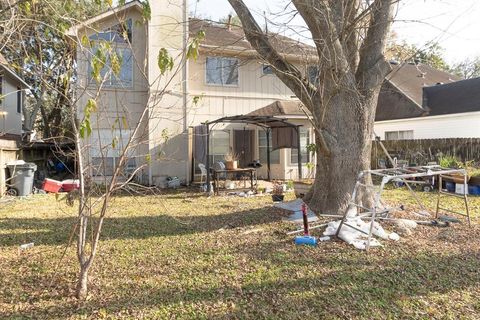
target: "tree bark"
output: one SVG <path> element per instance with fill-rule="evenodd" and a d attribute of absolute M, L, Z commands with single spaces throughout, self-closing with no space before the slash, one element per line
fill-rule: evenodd
<path fill-rule="evenodd" d="M 88 278 L 89 266 L 87 265 L 81 265 L 76 290 L 76 298 L 82 300 L 86 299 L 88 292 Z"/>
<path fill-rule="evenodd" d="M 336 112 L 327 112 L 322 123 L 322 129 L 330 147 L 328 155 L 319 150 L 317 158 L 316 177 L 310 193 L 306 195 L 305 200 L 314 211 L 321 214 L 343 214 L 351 199 L 352 192 L 359 173 L 364 170 L 370 169 L 371 149 L 373 133 L 373 127 L 375 108 L 379 90 L 375 90 L 366 97 L 352 91 L 345 89 L 333 98 L 329 107 Z M 369 190 L 360 190 L 358 201 L 367 206 L 372 204 L 372 196 Z M 319 137 L 317 134 L 315 144 L 320 145 Z"/>

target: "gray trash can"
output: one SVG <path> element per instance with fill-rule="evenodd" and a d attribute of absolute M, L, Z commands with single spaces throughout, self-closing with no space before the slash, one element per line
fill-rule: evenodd
<path fill-rule="evenodd" d="M 9 184 L 11 188 L 15 189 L 17 196 L 26 196 L 31 194 L 33 189 L 34 175 L 35 171 L 37 170 L 37 166 L 33 163 L 25 163 L 23 164 L 7 164 L 10 174 L 11 179 L 9 180 Z"/>

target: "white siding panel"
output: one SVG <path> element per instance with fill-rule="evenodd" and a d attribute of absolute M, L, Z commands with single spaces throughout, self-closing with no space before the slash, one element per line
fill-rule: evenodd
<path fill-rule="evenodd" d="M 441 116 L 436 116 L 399 120 L 375 122 L 375 133 L 383 139 L 385 139 L 385 132 L 392 131 L 398 131 L 413 130 L 414 139 L 458 138 L 480 138 L 480 112 L 472 112 L 474 113 L 469 113 Z"/>

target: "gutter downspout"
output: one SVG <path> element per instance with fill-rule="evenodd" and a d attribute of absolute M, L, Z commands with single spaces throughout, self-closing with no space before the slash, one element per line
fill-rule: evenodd
<path fill-rule="evenodd" d="M 152 90 L 150 84 L 151 73 L 150 68 L 150 63 L 149 59 L 146 59 L 147 69 L 147 82 L 148 86 L 147 101 L 148 115 L 147 120 L 148 120 L 147 124 L 148 128 L 148 156 L 149 160 L 148 167 L 148 185 L 151 186 L 153 185 L 152 168 L 152 136 L 151 138 L 152 133 L 150 129 L 151 125 L 151 117 L 152 111 L 151 104 Z M 151 22 L 148 19 L 146 29 L 146 44 L 145 53 L 146 57 L 149 57 L 150 47 L 150 40 L 151 42 L 150 36 L 151 32 L 150 31 L 150 26 Z"/>
<path fill-rule="evenodd" d="M 189 33 L 188 3 L 188 0 L 183 0 L 183 26 L 184 58 L 182 71 L 183 89 L 183 130 L 187 136 L 187 162 L 185 168 L 186 176 L 186 184 L 189 185 L 191 180 L 190 173 L 190 167 L 189 163 L 193 160 L 191 159 L 190 140 L 190 136 L 188 128 L 188 114 L 187 110 L 188 98 L 188 61 L 186 55 L 188 47 Z"/>

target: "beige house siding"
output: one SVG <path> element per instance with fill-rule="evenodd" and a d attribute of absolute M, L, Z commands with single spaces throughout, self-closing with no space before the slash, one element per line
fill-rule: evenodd
<path fill-rule="evenodd" d="M 198 60 L 189 62 L 189 95 L 191 100 L 195 97 L 200 97 L 197 104 L 190 103 L 188 107 L 189 121 L 189 125 L 196 125 L 207 120 L 213 120 L 223 116 L 243 114 L 247 114 L 277 100 L 291 99 L 293 93 L 274 75 L 262 75 L 262 65 L 259 60 L 248 59 L 240 59 L 238 86 L 227 86 L 211 85 L 206 83 L 206 60 L 207 56 L 214 56 L 206 52 L 202 52 Z"/>
<path fill-rule="evenodd" d="M 149 148 L 152 160 L 150 170 L 150 183 L 161 186 L 165 185 L 167 176 L 177 176 L 185 181 L 189 180 L 190 169 L 187 126 L 185 114 L 184 93 L 184 70 L 185 66 L 182 62 L 182 56 L 185 46 L 185 36 L 188 32 L 186 24 L 181 22 L 187 19 L 185 8 L 182 0 L 150 2 L 152 16 L 148 30 L 149 36 L 148 40 L 149 60 L 148 74 L 151 92 L 149 103 L 151 114 L 149 133 L 150 133 Z M 174 69 L 161 76 L 157 61 L 160 48 L 165 48 L 174 59 Z M 160 91 L 164 94 L 159 95 Z"/>
<path fill-rule="evenodd" d="M 249 113 L 265 106 L 278 100 L 291 100 L 294 95 L 288 87 L 274 75 L 263 75 L 261 60 L 249 58 L 240 58 L 238 86 L 230 86 L 210 85 L 206 83 L 206 58 L 213 55 L 207 52 L 202 52 L 198 60 L 189 62 L 189 95 L 188 116 L 189 126 L 195 126 L 207 121 L 212 121 L 222 117 Z M 298 164 L 290 164 L 290 149 L 280 149 L 280 163 L 271 165 L 271 178 L 276 179 L 296 179 L 298 175 Z M 230 130 L 230 145 L 233 146 L 233 130 L 243 129 L 255 131 L 254 159 L 259 159 L 258 137 L 259 127 L 241 124 L 220 124 L 215 126 L 214 130 Z M 262 168 L 258 169 L 259 178 L 267 178 L 267 165 L 264 163 Z M 310 124 L 307 120 L 299 119 L 290 122 L 310 128 Z M 309 170 L 304 165 L 302 169 L 304 177 Z M 309 141 L 313 141 L 313 130 L 309 129 L 311 136 Z M 199 97 L 198 103 L 193 103 L 194 97 Z"/>
<path fill-rule="evenodd" d="M 147 75 L 144 65 L 147 45 L 146 28 L 141 22 L 143 18 L 139 12 L 133 8 L 117 17 L 108 17 L 83 30 L 78 36 L 79 44 L 84 34 L 88 37 L 100 31 L 108 28 L 128 19 L 132 19 L 132 41 L 131 45 L 134 61 L 132 65 L 133 69 L 132 87 L 116 88 L 102 88 L 97 99 L 97 112 L 92 115 L 93 132 L 90 138 L 86 139 L 85 143 L 94 146 L 102 145 L 108 156 L 118 156 L 117 152 L 111 148 L 103 146 L 110 144 L 115 136 L 122 136 L 125 143 L 130 136 L 131 131 L 137 124 L 148 101 L 148 86 Z M 78 78 L 76 94 L 79 98 L 78 104 L 79 116 L 83 118 L 83 110 L 89 99 L 95 98 L 98 90 L 96 83 L 89 82 L 89 69 L 91 49 L 79 46 L 77 52 L 78 70 Z M 148 149 L 147 144 L 141 144 L 141 141 L 148 141 L 148 120 L 144 122 L 133 144 L 139 144 L 134 155 L 137 166 L 144 165 Z M 89 148 L 89 157 L 98 156 L 98 148 Z M 139 173 L 145 182 L 148 173 L 146 169 Z M 128 121 L 125 129 L 123 122 L 123 116 Z"/>
<path fill-rule="evenodd" d="M 103 88 L 98 98 L 98 110 L 92 119 L 94 131 L 91 137 L 85 141 L 90 147 L 89 157 L 93 157 L 99 143 L 108 145 L 116 133 L 111 128 L 123 115 L 127 113 L 128 128 L 121 129 L 128 134 L 137 122 L 147 106 L 147 119 L 142 125 L 141 133 L 135 138 L 144 142 L 134 153 L 138 166 L 144 164 L 145 168 L 139 173 L 143 183 L 163 186 L 168 176 L 177 176 L 187 183 L 191 180 L 192 138 L 190 127 L 225 116 L 250 113 L 275 101 L 292 99 L 293 93 L 274 75 L 263 75 L 261 60 L 245 57 L 240 58 L 239 81 L 238 86 L 220 86 L 206 84 L 206 58 L 214 53 L 202 50 L 197 61 L 190 60 L 186 63 L 182 63 L 186 35 L 188 31 L 185 23 L 186 15 L 182 0 L 150 2 L 152 16 L 148 25 L 138 24 L 142 19 L 141 14 L 137 8 L 133 6 L 121 13 L 123 19 L 131 18 L 133 22 L 132 48 L 136 61 L 133 71 L 133 84 L 131 88 Z M 90 54 L 88 50 L 79 47 L 77 54 L 79 78 L 77 92 L 80 118 L 88 99 L 96 97 L 96 86 L 88 83 Z M 272 177 L 278 179 L 293 178 L 298 174 L 297 164 L 290 164 L 290 151 L 284 148 L 280 153 L 280 163 L 272 165 Z M 76 36 L 79 42 L 84 34 L 88 36 L 118 23 L 116 16 L 106 16 Z M 174 69 L 161 76 L 157 61 L 160 48 L 166 48 L 175 61 Z M 258 160 L 258 127 L 249 127 L 255 130 L 254 158 Z M 229 124 L 216 127 L 230 130 L 243 129 L 245 125 L 237 124 Z M 266 177 L 266 163 L 259 173 L 261 177 Z M 143 69 L 144 61 L 148 61 L 147 66 Z M 146 163 L 148 157 L 151 162 Z"/>

